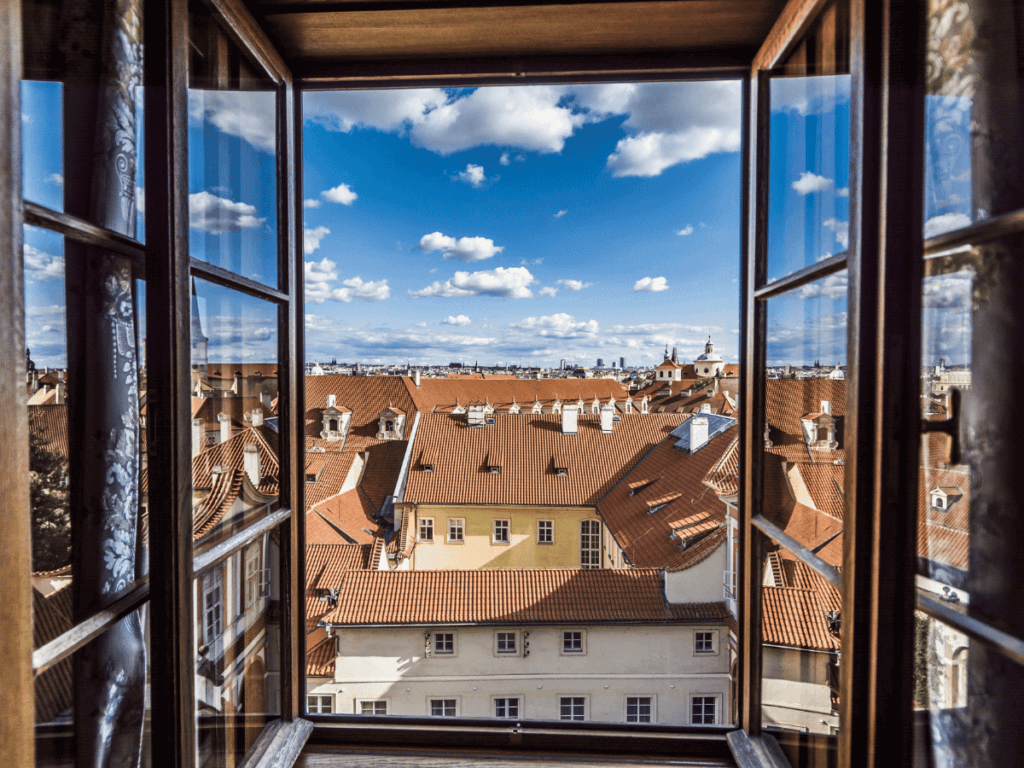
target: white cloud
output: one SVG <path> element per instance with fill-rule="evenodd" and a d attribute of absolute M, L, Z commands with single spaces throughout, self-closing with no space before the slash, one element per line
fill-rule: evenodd
<path fill-rule="evenodd" d="M 515 299 L 532 298 L 534 293 L 527 287 L 536 281 L 528 269 L 521 267 L 504 268 L 500 267 L 495 269 L 475 272 L 456 272 L 452 278 L 442 283 L 438 281 L 418 291 L 409 290 L 409 295 L 416 297 L 445 297 L 490 296 Z"/>
<path fill-rule="evenodd" d="M 468 316 L 459 314 L 461 315 L 453 316 L 450 315 L 441 321 L 442 324 L 464 327 L 470 325 L 472 321 Z"/>
<path fill-rule="evenodd" d="M 552 297 L 556 295 L 559 289 L 551 286 L 547 286 L 540 289 L 537 296 L 544 297 L 550 296 Z"/>
<path fill-rule="evenodd" d="M 772 113 L 789 112 L 805 117 L 812 114 L 824 114 L 834 112 L 838 104 L 848 102 L 850 98 L 850 75 L 797 78 L 778 78 L 772 81 L 771 104 Z"/>
<path fill-rule="evenodd" d="M 594 283 L 583 283 L 582 281 L 570 279 L 560 279 L 555 282 L 562 285 L 566 288 L 573 291 L 578 291 L 584 288 L 592 286 Z"/>
<path fill-rule="evenodd" d="M 972 223 L 970 217 L 963 213 L 947 213 L 935 216 L 927 220 L 924 227 L 924 234 L 925 238 L 930 238 L 946 232 L 968 226 Z"/>
<path fill-rule="evenodd" d="M 799 179 L 791 183 L 792 189 L 796 190 L 799 194 L 804 195 L 815 192 L 820 192 L 831 188 L 833 184 L 833 180 L 809 171 L 801 172 Z"/>
<path fill-rule="evenodd" d="M 496 177 L 486 178 L 483 166 L 468 163 L 465 170 L 457 173 L 452 179 L 466 183 L 475 188 L 479 188 L 486 182 L 496 180 Z"/>
<path fill-rule="evenodd" d="M 438 231 L 422 236 L 417 249 L 425 253 L 441 251 L 443 258 L 467 262 L 481 261 L 490 258 L 504 250 L 504 246 L 495 246 L 492 239 L 481 237 L 463 237 L 457 240 Z"/>
<path fill-rule="evenodd" d="M 844 249 L 849 248 L 849 223 L 845 221 L 840 221 L 834 218 L 828 218 L 823 223 L 824 227 L 834 233 L 837 243 Z"/>
<path fill-rule="evenodd" d="M 271 91 L 221 91 L 188 89 L 188 105 L 190 120 L 207 120 L 224 133 L 242 138 L 257 148 L 271 153 L 276 150 L 276 134 L 275 94 Z"/>
<path fill-rule="evenodd" d="M 64 178 L 62 174 L 58 173 L 51 173 L 46 179 L 47 183 L 62 187 L 64 186 Z"/>
<path fill-rule="evenodd" d="M 349 185 L 343 183 L 320 194 L 327 201 L 346 205 L 350 205 L 357 199 L 358 195 L 350 189 Z"/>
<path fill-rule="evenodd" d="M 34 281 L 45 281 L 53 279 L 64 279 L 64 259 L 62 255 L 53 255 L 40 250 L 26 243 L 23 247 L 25 273 L 27 277 Z"/>
<path fill-rule="evenodd" d="M 265 217 L 256 217 L 256 207 L 243 202 L 236 202 L 215 196 L 206 191 L 189 194 L 189 205 L 190 227 L 217 234 L 258 227 L 265 221 Z"/>
<path fill-rule="evenodd" d="M 304 208 L 315 209 L 321 207 L 321 201 L 314 199 L 304 199 L 303 204 Z"/>
<path fill-rule="evenodd" d="M 563 209 L 558 211 L 554 214 L 554 218 L 560 218 L 564 216 L 568 213 L 567 209 Z"/>
<path fill-rule="evenodd" d="M 323 226 L 319 226 L 313 229 L 304 229 L 303 234 L 304 255 L 310 255 L 320 247 L 320 242 L 326 235 L 330 233 L 329 229 Z"/>
<path fill-rule="evenodd" d="M 531 331 L 541 336 L 563 338 L 581 338 L 591 336 L 599 332 L 599 323 L 592 319 L 588 321 L 576 321 L 575 317 L 566 313 L 558 313 L 552 315 L 536 317 L 528 317 L 518 323 L 511 324 L 513 327 Z"/>
<path fill-rule="evenodd" d="M 511 164 L 510 163 L 509 152 L 506 151 L 502 153 L 499 159 L 499 163 L 503 166 L 507 166 Z"/>
<path fill-rule="evenodd" d="M 426 328 L 428 324 L 424 321 L 422 321 L 418 323 L 417 322 L 416 327 L 422 328 Z"/>
<path fill-rule="evenodd" d="M 807 300 L 805 299 L 824 298 L 830 300 L 846 299 L 848 288 L 848 274 L 846 270 L 803 286 L 797 290 L 795 295 L 797 299 Z"/>
<path fill-rule="evenodd" d="M 680 236 L 687 236 L 693 233 L 694 229 L 692 225 L 688 225 L 680 230 L 676 231 L 676 234 Z"/>
<path fill-rule="evenodd" d="M 442 89 L 357 90 L 332 92 L 326 91 L 307 92 L 303 96 L 303 107 L 305 118 L 321 125 L 329 130 L 347 133 L 356 128 L 371 128 L 387 132 L 404 132 L 413 125 L 422 122 L 427 113 L 446 103 L 449 95 Z"/>
<path fill-rule="evenodd" d="M 646 277 L 634 283 L 634 292 L 658 292 L 668 290 L 667 279 L 664 277 L 658 277 L 654 278 Z"/>
<path fill-rule="evenodd" d="M 849 187 L 844 187 L 842 188 L 837 188 L 836 193 L 837 197 L 849 198 Z"/>
<path fill-rule="evenodd" d="M 390 298 L 390 290 L 386 279 L 375 281 L 364 281 L 358 276 L 343 280 L 340 287 L 333 287 L 338 278 L 337 264 L 325 258 L 318 262 L 306 261 L 304 265 L 304 293 L 306 301 L 321 304 L 329 299 L 348 303 L 355 299 L 374 302 Z"/>

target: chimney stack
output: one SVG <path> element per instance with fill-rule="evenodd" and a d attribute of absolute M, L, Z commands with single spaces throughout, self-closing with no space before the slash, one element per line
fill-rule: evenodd
<path fill-rule="evenodd" d="M 413 375 L 414 383 L 418 389 L 421 385 L 421 372 L 418 370 L 416 370 Z"/>
<path fill-rule="evenodd" d="M 336 402 L 336 395 L 332 394 L 328 394 L 326 400 L 326 406 L 329 408 L 335 406 Z"/>
<path fill-rule="evenodd" d="M 244 469 L 248 477 L 254 488 L 258 488 L 262 480 L 260 458 L 256 444 L 245 444 L 243 452 L 243 461 Z"/>
<path fill-rule="evenodd" d="M 705 445 L 708 441 L 708 419 L 703 416 L 697 416 L 690 419 L 690 450 L 691 454 Z"/>
<path fill-rule="evenodd" d="M 260 393 L 259 398 L 262 405 L 268 410 L 272 410 L 272 395 L 268 392 L 264 391 Z"/>
<path fill-rule="evenodd" d="M 577 434 L 577 429 L 578 407 L 574 404 L 568 404 L 563 406 L 561 410 L 562 420 L 562 435 L 573 435 Z"/>
<path fill-rule="evenodd" d="M 242 396 L 242 377 L 240 372 L 236 372 L 233 379 L 232 390 L 236 396 Z"/>
<path fill-rule="evenodd" d="M 822 400 L 820 404 L 820 409 L 821 413 L 827 414 L 831 414 L 831 406 L 830 401 L 826 400 Z"/>
<path fill-rule="evenodd" d="M 54 402 L 58 405 L 61 405 L 65 403 L 65 383 L 62 381 L 56 385 L 56 394 Z"/>
<path fill-rule="evenodd" d="M 231 418 L 225 413 L 222 412 L 218 414 L 217 419 L 220 425 L 220 442 L 223 443 L 228 441 L 231 437 Z"/>
<path fill-rule="evenodd" d="M 606 404 L 601 406 L 600 415 L 600 422 L 602 434 L 611 434 L 613 430 L 615 408 L 610 404 Z"/>
<path fill-rule="evenodd" d="M 205 443 L 205 430 L 204 426 L 205 422 L 201 419 L 192 419 L 192 456 L 194 457 L 200 453 Z"/>
<path fill-rule="evenodd" d="M 254 408 L 251 414 L 251 419 L 250 419 L 252 427 L 258 427 L 263 425 L 264 421 L 264 416 L 262 410 L 259 408 Z"/>

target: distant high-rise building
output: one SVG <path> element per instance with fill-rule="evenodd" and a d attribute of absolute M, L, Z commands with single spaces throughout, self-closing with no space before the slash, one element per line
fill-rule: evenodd
<path fill-rule="evenodd" d="M 604 367 L 604 363 L 603 358 L 597 358 L 596 365 L 597 368 L 601 368 Z"/>
<path fill-rule="evenodd" d="M 560 364 L 560 369 L 565 371 L 566 367 L 566 359 L 561 359 Z"/>
<path fill-rule="evenodd" d="M 625 362 L 624 357 L 620 357 L 619 361 L 619 365 L 620 369 L 624 369 L 625 367 Z"/>

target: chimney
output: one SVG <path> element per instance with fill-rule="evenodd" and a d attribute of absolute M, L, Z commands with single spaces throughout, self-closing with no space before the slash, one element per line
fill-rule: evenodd
<path fill-rule="evenodd" d="M 228 441 L 231 437 L 231 418 L 225 413 L 222 412 L 218 414 L 217 419 L 220 425 L 220 442 L 223 443 Z"/>
<path fill-rule="evenodd" d="M 258 427 L 263 425 L 264 420 L 264 416 L 262 410 L 256 407 L 251 413 L 251 419 L 250 419 L 252 427 Z"/>
<path fill-rule="evenodd" d="M 242 392 L 242 376 L 240 372 L 235 372 L 232 386 L 232 390 L 237 396 L 241 396 Z"/>
<path fill-rule="evenodd" d="M 326 400 L 326 407 L 330 408 L 335 406 L 336 402 L 336 395 L 332 394 L 328 394 Z"/>
<path fill-rule="evenodd" d="M 418 389 L 421 385 L 421 374 L 419 370 L 416 370 L 413 375 L 414 384 Z"/>
<path fill-rule="evenodd" d="M 562 435 L 573 435 L 577 434 L 577 427 L 578 407 L 574 404 L 567 404 L 562 407 L 561 416 L 562 414 Z"/>
<path fill-rule="evenodd" d="M 214 466 L 211 470 L 211 486 L 217 482 L 219 475 L 227 470 L 227 465 L 219 464 Z"/>
<path fill-rule="evenodd" d="M 243 452 L 243 461 L 244 469 L 250 480 L 254 488 L 258 488 L 262 479 L 259 453 L 256 444 L 245 444 Z"/>
<path fill-rule="evenodd" d="M 699 413 L 711 413 L 711 403 L 705 402 L 700 405 Z"/>
<path fill-rule="evenodd" d="M 695 452 L 702 447 L 708 442 L 708 418 L 701 416 L 697 416 L 690 419 L 690 450 L 691 454 Z"/>
<path fill-rule="evenodd" d="M 831 406 L 830 401 L 826 400 L 822 400 L 820 404 L 820 412 L 826 414 L 831 414 Z"/>
<path fill-rule="evenodd" d="M 268 410 L 272 410 L 272 395 L 268 392 L 265 391 L 260 393 L 259 398 L 262 405 Z"/>
<path fill-rule="evenodd" d="M 205 422 L 201 419 L 192 419 L 192 456 L 194 457 L 200 453 L 205 443 L 205 431 L 204 426 Z"/>
<path fill-rule="evenodd" d="M 56 385 L 56 394 L 54 402 L 59 405 L 65 404 L 65 383 L 62 381 Z"/>
<path fill-rule="evenodd" d="M 611 434 L 613 430 L 615 408 L 610 404 L 606 404 L 601 407 L 600 414 L 600 422 L 602 434 Z"/>

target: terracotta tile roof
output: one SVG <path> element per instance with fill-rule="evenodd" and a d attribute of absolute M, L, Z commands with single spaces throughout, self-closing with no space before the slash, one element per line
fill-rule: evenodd
<path fill-rule="evenodd" d="M 306 611 L 307 633 L 312 631 L 321 617 L 331 611 L 330 602 L 320 599 L 320 591 L 339 588 L 346 573 L 353 570 L 367 569 L 371 552 L 371 545 L 348 544 L 324 544 L 312 543 L 306 545 Z"/>
<path fill-rule="evenodd" d="M 480 428 L 467 428 L 464 415 L 422 414 L 413 451 L 413 461 L 404 498 L 414 503 L 569 505 L 592 505 L 686 417 L 663 415 L 623 414 L 611 435 L 601 433 L 599 416 L 579 416 L 577 434 L 562 436 L 560 415 L 495 415 L 496 424 Z M 498 445 L 504 449 L 506 465 L 500 474 L 489 474 L 486 468 L 487 457 Z M 432 458 L 436 471 L 428 473 L 419 468 L 424 451 Z M 568 477 L 557 476 L 555 464 L 567 464 Z"/>
<path fill-rule="evenodd" d="M 66 404 L 50 404 L 46 405 L 31 405 L 28 410 L 29 428 L 32 432 L 40 437 L 47 449 L 65 458 L 69 456 L 68 439 L 68 417 Z"/>
<path fill-rule="evenodd" d="M 386 376 L 360 376 L 322 375 L 324 376 L 305 376 L 306 436 L 318 437 L 322 429 L 322 412 L 327 406 L 327 395 L 334 394 L 336 407 L 345 406 L 353 412 L 344 450 L 365 450 L 369 447 L 385 442 L 376 438 L 379 416 L 386 408 L 398 409 L 407 414 L 404 427 L 404 437 L 409 437 L 417 407 L 409 393 L 411 381 L 402 377 Z"/>
<path fill-rule="evenodd" d="M 220 413 L 224 413 L 231 418 L 233 431 L 248 426 L 245 416 L 255 410 L 259 410 L 265 418 L 272 418 L 275 414 L 271 409 L 265 406 L 257 396 L 244 396 L 240 397 L 226 396 L 219 392 L 215 391 L 210 397 L 192 397 L 192 419 L 202 419 L 205 423 L 205 429 L 207 433 L 219 433 L 220 425 L 217 418 Z"/>
<path fill-rule="evenodd" d="M 842 521 L 844 513 L 843 488 L 845 469 L 843 465 L 825 464 L 811 464 L 803 463 L 797 468 L 814 503 L 814 507 L 820 511 L 837 520 Z"/>
<path fill-rule="evenodd" d="M 274 496 L 279 494 L 278 434 L 265 424 L 259 427 L 247 427 L 223 443 L 219 443 L 203 450 L 192 459 L 194 488 L 204 490 L 211 487 L 211 472 L 214 467 L 221 465 L 240 471 L 244 471 L 244 447 L 249 444 L 255 444 L 260 457 L 262 478 L 258 489 L 261 494 Z"/>
<path fill-rule="evenodd" d="M 209 493 L 193 510 L 193 534 L 195 539 L 199 539 L 211 531 L 224 517 L 231 508 L 241 491 L 243 482 L 241 471 L 229 468 L 216 476 Z"/>
<path fill-rule="evenodd" d="M 813 550 L 831 539 L 828 544 L 816 552 L 817 556 L 832 566 L 837 567 L 842 565 L 842 536 L 831 538 L 843 530 L 843 523 L 798 501 L 786 506 L 774 522 L 790 536 L 806 547 Z"/>
<path fill-rule="evenodd" d="M 349 539 L 358 544 L 371 544 L 379 526 L 375 518 L 376 511 L 362 490 L 357 488 L 336 495 L 317 504 L 314 509 L 329 523 L 342 531 Z"/>
<path fill-rule="evenodd" d="M 689 455 L 674 448 L 675 438 L 666 438 L 597 504 L 600 514 L 630 563 L 640 567 L 662 567 L 678 570 L 699 562 L 691 541 L 692 536 L 710 533 L 726 523 L 726 505 L 704 483 L 704 478 L 732 444 L 735 427 L 713 439 L 697 453 Z M 675 527 L 681 532 L 677 540 L 671 538 Z M 695 531 L 685 530 L 690 525 L 698 525 Z M 695 550 L 706 557 L 711 551 Z M 664 418 L 660 416 L 640 416 L 636 418 Z"/>
<path fill-rule="evenodd" d="M 402 516 L 402 520 L 399 527 L 391 538 L 387 543 L 386 548 L 388 555 L 401 555 L 402 559 L 408 558 L 411 554 L 415 546 L 415 542 L 416 528 L 412 513 L 407 513 Z"/>
<path fill-rule="evenodd" d="M 815 590 L 786 587 L 767 587 L 762 587 L 762 638 L 765 643 L 821 650 L 839 650 L 839 640 L 829 633 L 826 620 L 828 610 Z"/>
<path fill-rule="evenodd" d="M 700 378 L 691 377 L 676 381 L 661 381 L 655 380 L 632 394 L 634 401 L 639 402 L 645 395 L 652 400 L 659 398 L 668 399 L 679 398 L 682 391 L 691 390 L 701 382 Z M 664 395 L 658 394 L 667 388 L 670 394 Z M 704 397 L 703 390 L 699 390 L 699 395 Z"/>
<path fill-rule="evenodd" d="M 804 461 L 818 463 L 829 463 L 844 457 L 843 451 L 808 451 L 805 446 L 801 421 L 807 415 L 821 411 L 821 401 L 829 401 L 831 413 L 841 424 L 845 415 L 846 393 L 845 380 L 813 379 L 771 379 L 766 381 L 765 400 L 766 418 L 770 426 L 770 438 L 774 445 L 769 451 L 793 461 Z M 843 429 L 839 426 L 838 439 L 841 446 Z"/>
<path fill-rule="evenodd" d="M 45 389 L 41 388 L 29 397 L 28 402 L 29 406 L 49 405 L 56 404 L 57 389 L 53 388 Z"/>
<path fill-rule="evenodd" d="M 919 479 L 918 532 L 918 555 L 929 560 L 952 566 L 964 571 L 969 570 L 969 534 L 971 497 L 969 469 L 965 465 L 943 468 L 921 467 Z M 931 506 L 931 490 L 942 487 L 959 489 L 960 496 L 945 511 Z"/>
<path fill-rule="evenodd" d="M 738 493 L 738 463 L 739 455 L 738 432 L 721 457 L 710 469 L 704 479 L 704 483 L 719 495 L 724 496 L 734 495 Z"/>
<path fill-rule="evenodd" d="M 366 494 L 376 511 L 380 512 L 386 496 L 394 494 L 408 442 L 406 441 L 389 441 L 376 444 L 364 449 L 367 456 L 366 466 L 360 486 Z"/>
<path fill-rule="evenodd" d="M 406 380 L 417 408 L 424 413 L 449 412 L 459 403 L 462 407 L 489 402 L 494 408 L 496 413 L 505 413 L 515 401 L 523 411 L 528 411 L 536 400 L 540 400 L 548 412 L 556 399 L 564 403 L 583 399 L 588 408 L 596 396 L 604 404 L 613 396 L 620 407 L 629 393 L 623 385 L 611 379 L 521 379 L 488 377 L 484 380 L 466 379 L 421 379 L 421 386 L 417 388 L 411 380 Z"/>
<path fill-rule="evenodd" d="M 305 471 L 316 475 L 316 483 L 305 483 L 305 504 L 307 510 L 340 492 L 358 456 L 356 451 L 339 452 L 337 448 L 341 443 L 335 442 L 323 452 L 306 452 L 305 457 L 306 466 Z"/>
<path fill-rule="evenodd" d="M 35 706 L 37 723 L 49 722 L 71 706 L 73 690 L 71 658 L 66 658 L 35 677 Z M 37 648 L 55 638 L 72 627 L 71 589 L 69 584 L 44 597 L 38 590 L 33 589 L 33 647 Z"/>
<path fill-rule="evenodd" d="M 260 376 L 264 378 L 277 378 L 278 367 L 276 362 L 254 363 L 210 363 L 207 367 L 207 377 L 212 378 L 220 378 L 231 379 L 237 374 L 246 377 Z"/>
<path fill-rule="evenodd" d="M 305 516 L 305 541 L 309 544 L 341 544 L 348 543 L 338 530 L 334 527 L 320 514 L 313 509 L 309 509 Z"/>
<path fill-rule="evenodd" d="M 335 671 L 335 663 L 337 656 L 337 645 L 334 637 L 326 637 L 313 647 L 307 650 L 307 675 L 315 677 L 334 677 Z"/>
<path fill-rule="evenodd" d="M 352 571 L 345 576 L 336 608 L 323 619 L 335 625 L 381 625 L 587 623 L 722 622 L 727 614 L 724 603 L 667 605 L 664 598 L 660 573 L 655 569 L 482 569 L 454 571 Z"/>

